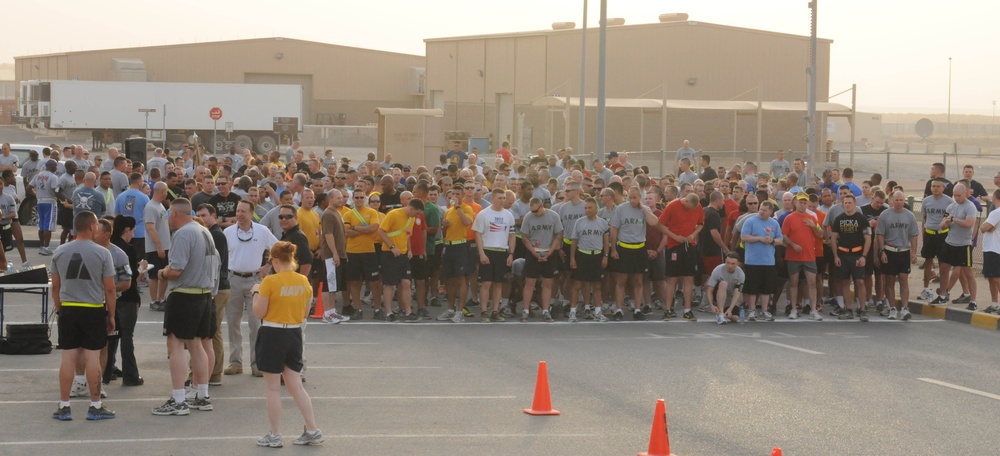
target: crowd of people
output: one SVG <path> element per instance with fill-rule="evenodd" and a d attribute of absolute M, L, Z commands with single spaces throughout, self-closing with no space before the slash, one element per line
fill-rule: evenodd
<path fill-rule="evenodd" d="M 148 282 L 150 310 L 163 311 L 173 387 L 169 401 L 153 410 L 154 415 L 187 415 L 190 409 L 212 410 L 208 386 L 221 384 L 224 375 L 251 374 L 265 379 L 269 412 L 277 415 L 279 380 L 288 384 L 306 420 L 306 430 L 296 443 L 322 442 L 304 390 L 304 322 L 322 292 L 322 321 L 331 324 L 368 319 L 389 322 L 452 321 L 566 321 L 697 320 L 696 312 L 711 314 L 716 323 L 774 320 L 781 302 L 786 319 L 910 319 L 908 275 L 921 256 L 924 286 L 918 297 L 933 304 L 961 303 L 977 311 L 977 292 L 971 266 L 972 243 L 983 242 L 983 272 L 990 280 L 991 304 L 982 311 L 1000 313 L 1000 212 L 994 211 L 980 224 L 984 208 L 1000 205 L 1000 189 L 989 195 L 967 165 L 959 182 L 947 181 L 943 164 L 933 164 L 918 219 L 900 186 L 876 173 L 856 184 L 852 168 L 822 170 L 820 178 L 810 178 L 801 157 L 788 162 L 783 151 L 766 167 L 750 162 L 715 168 L 709 155 L 698 155 L 686 140 L 676 154 L 673 170 L 657 177 L 618 151 L 588 162 L 569 149 L 522 154 L 505 142 L 489 161 L 457 142 L 432 165 L 399 163 L 372 153 L 360 163 L 302 151 L 296 141 L 285 151 L 262 155 L 233 149 L 216 158 L 186 144 L 178 154 L 158 148 L 146 163 L 129 160 L 112 147 L 103 163 L 91 162 L 84 147 L 54 148 L 20 166 L 6 151 L 0 158 L 5 186 L 18 166 L 38 204 L 40 255 L 52 255 L 53 284 L 64 352 L 58 419 L 68 419 L 70 395 L 91 395 L 90 420 L 114 416 L 100 403 L 101 385 L 121 376 L 124 385 L 141 385 L 131 341 L 140 299 L 139 282 Z M 0 199 L 5 248 L 17 244 L 26 263 L 20 232 L 14 212 Z M 277 417 L 272 415 L 272 429 L 258 444 L 281 446 Z M 62 227 L 59 249 L 51 249 L 51 232 Z M 227 321 L 228 364 L 220 328 Z M 963 292 L 953 301 L 948 293 L 957 283 Z M 243 354 L 243 335 L 249 337 L 250 353 Z M 115 365 L 120 344 L 122 370 Z M 100 334 L 117 334 L 109 343 Z M 442 307 L 435 317 L 429 307 Z"/>

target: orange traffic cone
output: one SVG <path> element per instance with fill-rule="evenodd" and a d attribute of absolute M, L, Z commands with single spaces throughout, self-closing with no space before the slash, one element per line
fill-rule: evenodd
<path fill-rule="evenodd" d="M 782 451 L 780 447 L 774 447 L 772 451 L 772 456 L 782 456 Z"/>
<path fill-rule="evenodd" d="M 672 455 L 669 444 L 669 437 L 666 417 L 664 400 L 659 399 L 656 405 L 649 444 L 647 452 L 642 453 L 638 453 L 638 456 L 668 456 Z"/>
<path fill-rule="evenodd" d="M 317 299 L 315 309 L 313 314 L 308 317 L 314 319 L 323 319 L 325 312 L 322 300 L 323 292 L 323 281 L 320 281 L 318 288 Z"/>
<path fill-rule="evenodd" d="M 532 408 L 522 410 L 527 414 L 536 416 L 553 415 L 560 415 L 559 411 L 553 410 L 551 405 L 550 390 L 548 381 L 547 370 L 545 361 L 540 361 L 539 365 L 535 391 Z"/>

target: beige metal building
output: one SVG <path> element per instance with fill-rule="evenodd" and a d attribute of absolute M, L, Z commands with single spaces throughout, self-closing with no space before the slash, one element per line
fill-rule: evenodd
<path fill-rule="evenodd" d="M 493 147 L 509 136 L 520 149 L 577 147 L 578 109 L 538 107 L 546 96 L 580 97 L 581 33 L 580 28 L 519 33 L 426 39 L 427 95 L 426 107 L 445 109 L 444 130 L 494 138 Z M 607 27 L 607 95 L 608 99 L 729 100 L 784 102 L 806 102 L 807 96 L 808 37 L 684 20 L 680 21 Z M 688 138 L 694 148 L 709 151 L 757 150 L 757 113 L 693 109 L 667 109 L 666 150 L 676 150 Z M 659 150 L 663 143 L 661 110 L 616 108 L 607 109 L 606 150 Z M 765 152 L 780 149 L 806 150 L 805 112 L 767 112 L 762 115 L 761 145 Z M 597 97 L 598 28 L 587 28 L 586 97 Z M 818 40 L 818 100 L 823 102 L 829 92 L 830 40 Z M 586 150 L 594 150 L 596 111 L 590 104 L 586 116 Z M 824 144 L 825 116 L 820 116 L 818 144 Z"/>
<path fill-rule="evenodd" d="M 363 125 L 377 122 L 376 107 L 414 108 L 423 106 L 423 56 L 387 52 L 278 37 L 255 39 L 87 51 L 15 57 L 15 78 L 18 84 L 23 80 L 63 80 L 72 79 L 102 81 L 126 80 L 131 81 L 225 83 L 271 83 L 298 84 L 303 87 L 303 124 L 340 125 Z"/>

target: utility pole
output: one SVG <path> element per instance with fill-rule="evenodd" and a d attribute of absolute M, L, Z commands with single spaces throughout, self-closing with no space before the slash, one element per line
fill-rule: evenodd
<path fill-rule="evenodd" d="M 601 0 L 600 14 L 599 50 L 598 73 L 597 102 L 597 127 L 596 136 L 595 155 L 603 161 L 605 154 L 605 129 L 606 85 L 606 40 L 607 18 L 607 0 Z"/>
<path fill-rule="evenodd" d="M 581 30 L 582 39 L 581 52 L 581 70 L 580 85 L 578 125 L 578 139 L 577 148 L 579 157 L 585 154 L 585 140 L 586 136 L 585 127 L 586 123 L 585 119 L 586 107 L 585 97 L 586 93 L 586 52 L 587 32 L 588 0 L 584 0 L 583 5 L 583 16 Z"/>
<path fill-rule="evenodd" d="M 810 0 L 809 7 L 811 11 L 811 30 L 809 46 L 809 66 L 807 70 L 808 80 L 808 111 L 806 119 L 808 123 L 807 132 L 807 156 L 809 161 L 807 171 L 807 178 L 804 182 L 810 182 L 808 178 L 814 173 L 814 168 L 818 159 L 817 152 L 816 123 L 817 62 L 817 20 L 818 0 Z"/>

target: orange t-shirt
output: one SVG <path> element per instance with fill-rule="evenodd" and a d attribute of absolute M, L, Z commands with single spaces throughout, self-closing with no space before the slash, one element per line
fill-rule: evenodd
<path fill-rule="evenodd" d="M 704 209 L 699 205 L 689 210 L 683 206 L 681 199 L 676 199 L 668 204 L 663 210 L 659 217 L 659 221 L 670 230 L 673 234 L 686 237 L 691 235 L 698 225 L 704 225 Z M 681 244 L 672 238 L 668 238 L 667 246 L 668 250 Z"/>
<path fill-rule="evenodd" d="M 467 205 L 473 209 L 473 216 L 471 217 L 474 221 L 476 217 L 481 211 L 483 207 L 477 203 L 473 202 Z M 466 240 L 471 242 L 475 242 L 475 233 L 472 228 L 472 225 L 468 225 L 467 231 Z M 465 205 L 465 203 L 462 204 Z"/>

